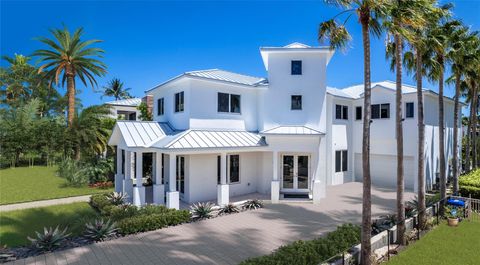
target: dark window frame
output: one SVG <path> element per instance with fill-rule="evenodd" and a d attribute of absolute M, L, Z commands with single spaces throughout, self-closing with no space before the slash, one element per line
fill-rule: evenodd
<path fill-rule="evenodd" d="M 408 118 L 413 118 L 415 117 L 415 113 L 414 102 L 406 102 L 405 105 L 405 117 Z"/>
<path fill-rule="evenodd" d="M 157 116 L 161 116 L 164 115 L 164 99 L 163 97 L 158 99 L 157 100 Z"/>
<path fill-rule="evenodd" d="M 180 91 L 182 92 L 175 93 L 174 98 L 174 112 L 177 113 L 184 112 L 185 106 L 184 95 L 184 91 Z"/>
<path fill-rule="evenodd" d="M 348 120 L 348 107 L 347 105 L 335 104 L 335 119 L 338 120 Z"/>
<path fill-rule="evenodd" d="M 335 153 L 335 173 L 347 172 L 348 170 L 348 150 L 336 150 Z"/>
<path fill-rule="evenodd" d="M 230 154 L 232 155 L 228 155 L 228 169 L 227 174 L 228 172 L 227 181 L 228 179 L 228 184 L 236 184 L 240 183 L 240 155 L 238 154 Z M 237 161 L 237 165 L 235 166 L 231 163 L 235 163 L 235 159 Z M 233 181 L 232 181 L 232 177 L 236 177 L 237 179 Z"/>
<path fill-rule="evenodd" d="M 356 106 L 355 109 L 355 120 L 362 120 L 363 117 L 362 116 L 363 113 L 362 112 L 363 109 L 362 106 Z"/>
<path fill-rule="evenodd" d="M 302 95 L 291 95 L 291 110 L 302 110 L 303 108 Z M 299 104 L 294 104 L 297 103 L 298 103 L 299 101 Z"/>
<path fill-rule="evenodd" d="M 217 112 L 220 113 L 224 113 L 241 114 L 242 107 L 241 106 L 241 95 L 239 94 L 232 94 L 228 93 L 218 92 L 217 95 Z M 224 100 L 226 99 L 221 100 L 221 97 L 226 97 L 224 96 L 228 97 L 227 101 L 229 105 L 225 106 L 219 105 L 222 103 L 226 103 Z M 238 106 L 238 111 L 236 111 L 234 102 L 237 102 Z"/>
<path fill-rule="evenodd" d="M 372 104 L 371 107 L 371 119 L 389 119 L 390 117 L 390 103 L 383 103 L 381 104 Z"/>
<path fill-rule="evenodd" d="M 303 70 L 302 67 L 302 60 L 292 60 L 291 63 L 291 75 L 302 75 Z"/>

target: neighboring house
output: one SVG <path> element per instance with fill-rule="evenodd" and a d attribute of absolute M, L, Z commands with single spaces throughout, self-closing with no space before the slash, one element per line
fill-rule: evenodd
<path fill-rule="evenodd" d="M 107 102 L 104 104 L 112 106 L 111 107 L 112 111 L 111 117 L 120 120 L 139 120 L 138 117 L 140 113 L 137 108 L 140 104 L 141 104 L 142 100 L 141 98 L 128 98 L 130 99 L 125 99 Z"/>
<path fill-rule="evenodd" d="M 362 180 L 361 154 L 362 140 L 363 85 L 342 89 L 326 88 L 326 68 L 334 52 L 325 47 L 313 47 L 295 43 L 284 47 L 262 47 L 260 51 L 269 78 L 253 77 L 216 69 L 187 72 L 171 79 L 147 91 L 153 98 L 153 122 L 118 121 L 108 144 L 117 147 L 117 173 L 115 179 L 116 190 L 126 192 L 137 206 L 146 203 L 166 203 L 168 207 L 179 208 L 180 200 L 186 203 L 215 200 L 221 205 L 228 203 L 230 197 L 253 193 L 270 194 L 273 203 L 288 197 L 303 197 L 319 203 L 329 186 Z M 396 186 L 395 91 L 395 83 L 387 81 L 372 84 L 371 168 L 373 184 L 391 188 Z M 404 85 L 402 89 L 404 100 L 405 185 L 408 190 L 417 189 L 417 103 L 416 88 Z M 426 184 L 431 189 L 438 172 L 438 97 L 435 92 L 424 90 L 426 133 L 425 152 Z M 446 158 L 448 162 L 452 156 L 453 101 L 445 97 L 446 144 Z"/>

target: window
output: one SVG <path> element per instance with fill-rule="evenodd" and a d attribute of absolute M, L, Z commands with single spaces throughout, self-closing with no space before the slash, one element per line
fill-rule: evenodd
<path fill-rule="evenodd" d="M 157 100 L 157 115 L 159 115 L 157 116 L 164 115 L 164 98 L 161 98 Z"/>
<path fill-rule="evenodd" d="M 183 112 L 184 110 L 184 91 L 175 94 L 175 112 Z"/>
<path fill-rule="evenodd" d="M 386 104 L 372 104 L 371 107 L 371 112 L 372 110 L 371 117 L 373 119 L 385 119 L 390 118 L 390 104 L 388 103 L 384 103 Z"/>
<path fill-rule="evenodd" d="M 302 61 L 296 60 L 292 61 L 291 62 L 291 74 L 294 75 L 302 75 Z"/>
<path fill-rule="evenodd" d="M 229 183 L 237 183 L 240 181 L 239 168 L 239 155 L 229 155 L 228 158 L 228 163 L 229 167 L 228 172 L 229 173 L 228 177 Z"/>
<path fill-rule="evenodd" d="M 340 105 L 337 104 L 336 107 L 336 119 L 341 119 L 348 120 L 348 106 Z"/>
<path fill-rule="evenodd" d="M 221 156 L 217 156 L 217 184 L 221 184 Z"/>
<path fill-rule="evenodd" d="M 414 116 L 414 103 L 412 102 L 407 102 L 406 105 L 406 118 L 413 118 Z"/>
<path fill-rule="evenodd" d="M 234 113 L 240 113 L 241 111 L 241 96 L 239 95 L 224 93 L 218 93 L 218 104 L 217 108 L 218 112 L 222 112 L 229 113 L 227 112 Z"/>
<path fill-rule="evenodd" d="M 362 108 L 361 106 L 357 106 L 355 110 L 356 110 L 355 115 L 355 119 L 357 120 L 361 120 L 362 118 Z"/>
<path fill-rule="evenodd" d="M 348 154 L 347 150 L 337 150 L 335 153 L 335 172 L 343 172 L 348 171 Z"/>
<path fill-rule="evenodd" d="M 300 95 L 292 95 L 291 98 L 291 110 L 302 110 L 302 96 Z"/>

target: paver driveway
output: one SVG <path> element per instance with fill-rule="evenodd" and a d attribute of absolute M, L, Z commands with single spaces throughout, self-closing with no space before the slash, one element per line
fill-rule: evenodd
<path fill-rule="evenodd" d="M 310 203 L 293 203 L 267 204 L 265 208 L 177 226 L 77 248 L 53 253 L 32 258 L 16 261 L 15 264 L 148 264 L 236 264 L 249 257 L 267 254 L 280 246 L 299 239 L 312 239 L 332 230 L 337 226 L 343 223 L 361 223 L 361 183 L 349 183 L 342 185 L 328 188 L 327 196 L 320 204 L 314 205 Z M 392 190 L 373 188 L 372 193 L 372 212 L 376 215 L 394 211 L 396 193 Z M 413 193 L 406 193 L 406 201 L 413 197 Z"/>

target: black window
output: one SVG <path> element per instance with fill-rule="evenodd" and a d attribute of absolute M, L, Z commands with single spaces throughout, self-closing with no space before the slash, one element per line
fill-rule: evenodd
<path fill-rule="evenodd" d="M 406 105 L 406 118 L 413 118 L 414 116 L 414 103 L 412 102 L 407 102 Z"/>
<path fill-rule="evenodd" d="M 175 112 L 183 112 L 184 110 L 184 91 L 175 94 Z"/>
<path fill-rule="evenodd" d="M 385 118 L 390 118 L 390 104 L 386 103 L 388 104 L 381 104 L 380 107 L 380 116 L 382 119 Z"/>
<path fill-rule="evenodd" d="M 220 184 L 221 184 L 221 156 L 217 156 L 217 183 Z"/>
<path fill-rule="evenodd" d="M 225 93 L 218 93 L 218 112 L 229 112 L 229 94 Z"/>
<path fill-rule="evenodd" d="M 302 96 L 300 95 L 292 95 L 291 98 L 291 110 L 302 110 Z"/>
<path fill-rule="evenodd" d="M 164 98 L 161 98 L 157 100 L 157 115 L 159 115 L 157 116 L 164 115 Z"/>
<path fill-rule="evenodd" d="M 342 109 L 342 117 L 344 120 L 348 120 L 348 106 L 343 106 Z"/>
<path fill-rule="evenodd" d="M 240 95 L 236 95 L 232 94 L 230 96 L 230 112 L 235 113 L 240 113 L 241 111 L 241 106 Z"/>
<path fill-rule="evenodd" d="M 229 155 L 229 183 L 235 183 L 239 182 L 240 178 L 239 173 L 239 155 Z"/>
<path fill-rule="evenodd" d="M 371 105 L 371 118 L 374 119 L 379 119 L 380 117 L 380 105 L 376 104 L 375 105 Z"/>
<path fill-rule="evenodd" d="M 294 75 L 302 75 L 302 61 L 296 60 L 292 61 L 291 62 L 291 74 Z"/>
<path fill-rule="evenodd" d="M 361 120 L 362 118 L 362 108 L 361 106 L 357 106 L 356 108 L 355 117 L 356 120 Z"/>
<path fill-rule="evenodd" d="M 348 171 L 348 154 L 347 150 L 337 150 L 335 153 L 335 172 L 341 172 Z"/>
<path fill-rule="evenodd" d="M 341 119 L 348 120 L 348 106 L 340 105 L 336 105 L 335 111 L 336 113 L 336 119 Z"/>

